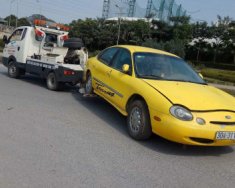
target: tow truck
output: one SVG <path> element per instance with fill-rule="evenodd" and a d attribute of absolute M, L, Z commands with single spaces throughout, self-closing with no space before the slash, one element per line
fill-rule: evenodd
<path fill-rule="evenodd" d="M 3 39 L 5 46 L 3 53 L 2 62 L 8 69 L 8 75 L 12 78 L 19 78 L 27 73 L 36 75 L 46 80 L 47 88 L 54 91 L 62 89 L 64 84 L 67 83 L 74 85 L 82 81 L 84 69 L 88 58 L 88 52 L 80 38 L 68 38 L 69 31 L 68 33 L 69 28 L 62 25 L 55 25 L 51 26 L 39 25 L 43 22 L 39 20 L 34 20 L 35 26 L 24 26 L 16 28 L 10 36 L 11 37 L 4 36 Z"/>

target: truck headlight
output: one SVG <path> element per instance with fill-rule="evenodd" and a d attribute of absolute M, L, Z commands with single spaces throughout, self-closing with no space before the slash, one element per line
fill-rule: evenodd
<path fill-rule="evenodd" d="M 190 111 L 185 108 L 184 107 L 175 105 L 176 106 L 172 106 L 170 109 L 170 111 L 171 115 L 172 115 L 178 119 L 185 121 L 191 121 L 193 120 L 193 116 Z"/>

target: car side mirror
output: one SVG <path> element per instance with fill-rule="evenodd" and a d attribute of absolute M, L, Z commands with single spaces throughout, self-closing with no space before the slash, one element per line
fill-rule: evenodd
<path fill-rule="evenodd" d="M 125 73 L 129 73 L 130 67 L 128 64 L 124 64 L 122 67 L 122 71 Z"/>
<path fill-rule="evenodd" d="M 8 38 L 5 34 L 3 37 L 3 42 L 6 44 L 10 43 L 9 42 Z"/>
<path fill-rule="evenodd" d="M 204 79 L 203 75 L 200 73 L 198 73 L 201 78 Z"/>

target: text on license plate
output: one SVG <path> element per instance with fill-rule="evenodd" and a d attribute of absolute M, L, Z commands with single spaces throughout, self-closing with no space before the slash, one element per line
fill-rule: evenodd
<path fill-rule="evenodd" d="M 217 132 L 216 135 L 216 140 L 235 140 L 235 132 Z"/>

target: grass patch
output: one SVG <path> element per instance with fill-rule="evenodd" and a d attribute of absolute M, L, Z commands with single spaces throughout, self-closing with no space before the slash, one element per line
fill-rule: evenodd
<path fill-rule="evenodd" d="M 201 70 L 202 75 L 206 77 L 215 79 L 229 82 L 235 83 L 235 71 L 231 71 L 223 70 L 208 68 L 205 68 Z"/>
<path fill-rule="evenodd" d="M 224 89 L 222 90 L 234 96 L 235 98 L 235 91 L 234 90 L 230 90 Z"/>
<path fill-rule="evenodd" d="M 230 82 L 226 81 L 224 81 L 212 78 L 204 77 L 204 80 L 208 82 L 208 83 L 212 83 L 222 85 L 235 86 L 235 83 Z"/>

